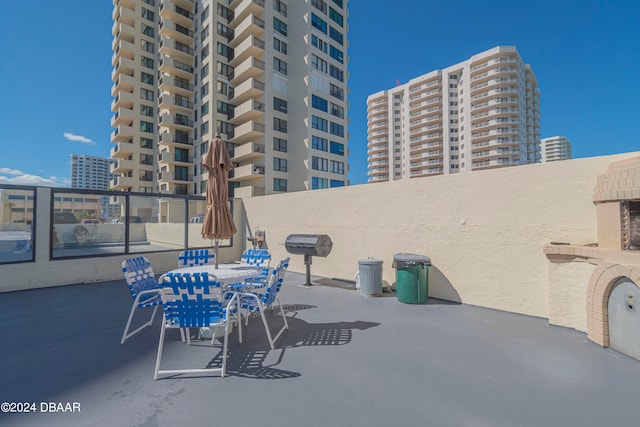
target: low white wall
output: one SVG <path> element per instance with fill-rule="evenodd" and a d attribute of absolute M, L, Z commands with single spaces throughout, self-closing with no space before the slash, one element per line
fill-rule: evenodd
<path fill-rule="evenodd" d="M 549 261 L 543 252 L 544 245 L 554 241 L 588 244 L 596 242 L 596 215 L 592 198 L 597 175 L 604 173 L 609 163 L 638 155 L 638 153 L 623 154 L 426 178 L 315 191 L 299 192 L 244 199 L 249 230 L 260 227 L 266 231 L 267 244 L 275 260 L 288 256 L 284 244 L 286 237 L 294 233 L 314 233 L 330 235 L 334 248 L 327 258 L 313 258 L 311 274 L 351 280 L 358 269 L 358 260 L 371 256 L 383 260 L 383 278 L 392 284 L 396 279 L 392 263 L 394 254 L 402 252 L 430 255 L 434 267 L 430 272 L 430 296 L 546 318 L 550 318 Z M 291 271 L 304 272 L 303 256 L 292 255 Z M 585 308 L 582 294 L 572 310 L 574 314 Z M 566 321 L 581 328 L 582 319 Z M 581 272 L 572 276 L 581 281 L 587 273 Z"/>

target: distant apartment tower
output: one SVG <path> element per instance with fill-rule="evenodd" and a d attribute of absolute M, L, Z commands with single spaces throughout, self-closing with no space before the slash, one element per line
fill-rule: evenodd
<path fill-rule="evenodd" d="M 108 190 L 111 182 L 116 176 L 110 172 L 117 160 L 102 157 L 87 155 L 71 154 L 71 188 L 101 190 Z M 100 216 L 103 218 L 113 218 L 119 216 L 120 212 L 120 205 L 110 204 L 109 197 L 103 195 L 100 199 Z M 63 200 L 56 200 L 56 209 L 64 210 Z M 85 206 L 87 200 L 77 197 L 78 201 L 82 200 L 81 206 Z"/>
<path fill-rule="evenodd" d="M 572 149 L 570 141 L 564 136 L 555 136 L 541 139 L 541 156 L 542 162 L 549 162 L 554 161 L 567 160 L 572 158 Z"/>
<path fill-rule="evenodd" d="M 499 46 L 476 55 L 458 64 L 422 75 L 394 88 L 370 95 L 367 100 L 368 136 L 368 182 L 379 182 L 503 167 L 540 162 L 540 95 L 536 79 L 531 67 L 523 62 L 516 48 L 511 46 Z"/>
<path fill-rule="evenodd" d="M 236 197 L 242 197 L 347 185 L 348 33 L 348 0 L 285 1 L 281 0 L 113 0 L 113 32 L 112 141 L 111 157 L 117 160 L 111 171 L 118 175 L 110 185 L 118 190 L 178 194 L 203 194 L 206 186 L 206 172 L 201 166 L 202 158 L 216 132 L 221 132 L 235 166 L 230 177 L 230 192 Z"/>
<path fill-rule="evenodd" d="M 112 159 L 96 156 L 75 154 L 71 154 L 71 188 L 107 190 L 109 188 L 110 180 L 115 176 L 110 173 L 111 165 L 117 162 Z"/>

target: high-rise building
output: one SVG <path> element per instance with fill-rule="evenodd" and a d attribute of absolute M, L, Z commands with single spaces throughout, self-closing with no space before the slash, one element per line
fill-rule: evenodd
<path fill-rule="evenodd" d="M 115 176 L 110 173 L 111 164 L 115 164 L 115 160 L 107 158 L 89 155 L 71 154 L 71 188 L 89 189 L 108 190 L 110 181 Z"/>
<path fill-rule="evenodd" d="M 202 158 L 216 132 L 220 132 L 228 148 L 235 167 L 230 177 L 230 192 L 236 197 L 242 197 L 347 185 L 348 65 L 347 0 L 284 1 L 280 0 L 113 0 L 113 111 L 111 140 L 116 144 L 110 156 L 118 160 L 112 170 L 119 175 L 111 182 L 114 189 L 175 194 L 203 194 L 206 186 L 206 173 L 201 166 Z"/>
<path fill-rule="evenodd" d="M 109 189 L 110 183 L 116 176 L 110 172 L 117 160 L 102 157 L 87 155 L 71 154 L 71 188 L 101 190 L 105 190 Z M 121 211 L 120 205 L 115 204 L 111 204 L 107 196 L 100 197 L 100 218 L 104 219 L 118 217 Z M 83 212 L 87 206 L 89 206 L 97 200 L 93 197 L 86 199 L 79 196 L 71 206 L 81 206 Z M 64 200 L 55 200 L 55 208 L 61 211 L 66 208 L 63 205 Z M 97 208 L 91 206 L 91 210 L 96 211 L 93 215 L 98 216 Z"/>
<path fill-rule="evenodd" d="M 541 139 L 541 161 L 544 162 L 567 160 L 572 158 L 572 149 L 570 141 L 564 136 L 555 136 Z"/>
<path fill-rule="evenodd" d="M 475 55 L 458 64 L 428 73 L 392 88 L 370 95 L 367 100 L 368 124 L 368 182 L 377 182 L 456 173 L 540 162 L 540 96 L 536 78 L 530 66 L 524 63 L 515 47 L 500 46 Z"/>

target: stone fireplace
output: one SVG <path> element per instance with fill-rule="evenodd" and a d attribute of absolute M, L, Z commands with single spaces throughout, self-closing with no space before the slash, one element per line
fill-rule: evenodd
<path fill-rule="evenodd" d="M 545 253 L 549 258 L 558 257 L 575 261 L 587 262 L 595 266 L 587 287 L 586 310 L 587 330 L 588 338 L 600 345 L 613 348 L 635 358 L 640 359 L 640 156 L 623 161 L 612 163 L 603 175 L 598 176 L 593 198 L 596 207 L 597 229 L 597 243 L 585 246 L 566 244 L 550 244 L 545 247 Z"/>

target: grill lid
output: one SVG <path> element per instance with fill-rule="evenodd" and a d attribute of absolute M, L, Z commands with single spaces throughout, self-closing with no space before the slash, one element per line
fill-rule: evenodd
<path fill-rule="evenodd" d="M 286 238 L 285 245 L 286 248 L 289 253 L 325 257 L 331 252 L 332 246 L 332 241 L 328 235 L 314 234 L 291 234 Z"/>

